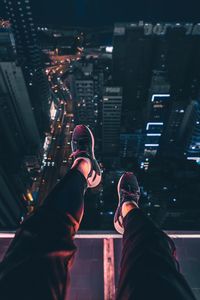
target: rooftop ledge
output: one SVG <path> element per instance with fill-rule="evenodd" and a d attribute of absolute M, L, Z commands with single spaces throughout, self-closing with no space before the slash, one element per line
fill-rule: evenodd
<path fill-rule="evenodd" d="M 79 231 L 76 235 L 76 239 L 120 239 L 123 237 L 122 236 L 114 231 Z M 200 231 L 165 231 L 171 238 L 176 239 L 200 239 Z M 15 231 L 0 231 L 0 239 L 13 238 L 15 234 Z"/>

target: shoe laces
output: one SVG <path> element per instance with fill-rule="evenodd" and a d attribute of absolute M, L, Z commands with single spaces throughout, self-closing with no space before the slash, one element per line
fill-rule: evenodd
<path fill-rule="evenodd" d="M 123 189 L 121 189 L 121 192 L 122 202 L 131 201 L 139 202 L 138 201 L 140 196 L 140 192 L 139 191 L 133 192 L 128 191 Z"/>

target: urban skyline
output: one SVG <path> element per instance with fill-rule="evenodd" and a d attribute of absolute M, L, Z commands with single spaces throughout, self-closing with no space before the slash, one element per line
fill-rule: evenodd
<path fill-rule="evenodd" d="M 199 22 L 199 15 L 198 13 L 200 5 L 198 0 L 192 0 L 189 5 L 187 1 L 180 3 L 178 0 L 174 1 L 162 1 L 154 0 L 153 3 L 145 0 L 134 2 L 130 0 L 120 1 L 112 0 L 108 1 L 104 0 L 58 0 L 55 5 L 55 1 L 42 0 L 44 1 L 34 0 L 30 0 L 33 13 L 34 13 L 36 22 L 40 25 L 69 26 L 97 26 L 112 25 L 117 22 L 129 22 L 143 20 L 154 23 L 161 22 Z M 5 18 L 7 16 L 3 2 L 0 5 L 1 17 Z"/>
<path fill-rule="evenodd" d="M 0 228 L 15 228 L 27 213 L 31 212 L 43 203 L 45 197 L 55 184 L 60 181 L 71 165 L 70 152 L 70 139 L 75 125 L 82 123 L 88 125 L 95 133 L 97 154 L 103 170 L 103 186 L 87 193 L 86 202 L 88 210 L 82 226 L 87 229 L 112 229 L 113 214 L 116 204 L 116 182 L 124 170 L 134 170 L 139 177 L 142 194 L 141 205 L 146 213 L 166 229 L 199 229 L 200 225 L 199 183 L 200 174 L 200 24 L 188 22 L 154 23 L 142 21 L 116 23 L 113 29 L 105 28 L 98 31 L 81 28 L 57 29 L 53 27 L 36 25 L 29 0 L 14 2 L 4 0 L 10 23 L 2 20 L 0 24 L 0 99 L 1 108 L 0 121 L 1 126 L 0 165 L 0 177 L 2 189 L 0 196 Z"/>

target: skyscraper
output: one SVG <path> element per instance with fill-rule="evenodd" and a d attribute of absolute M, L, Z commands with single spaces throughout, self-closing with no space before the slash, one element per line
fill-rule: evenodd
<path fill-rule="evenodd" d="M 95 68 L 94 61 L 84 61 L 76 63 L 76 69 L 74 77 L 74 96 L 76 108 L 76 122 L 88 125 L 92 128 L 95 133 L 99 125 L 100 107 L 100 98 L 102 95 L 103 81 L 102 74 L 100 70 Z"/>
<path fill-rule="evenodd" d="M 123 98 L 122 97 L 122 87 L 113 86 L 111 87 L 105 87 L 104 93 L 103 96 L 103 109 L 102 132 L 102 149 L 105 156 L 119 156 L 120 134 L 121 114 L 122 102 Z"/>
<path fill-rule="evenodd" d="M 11 23 L 15 38 L 16 42 L 16 47 L 18 58 L 19 63 L 24 67 L 29 67 L 36 68 L 41 67 L 41 57 L 40 52 L 37 45 L 37 38 L 36 29 L 34 24 L 31 10 L 30 1 L 26 0 L 12 1 L 4 0 L 5 6 L 6 4 L 6 9 L 9 19 Z"/>
<path fill-rule="evenodd" d="M 182 123 L 180 128 L 180 132 L 179 141 L 184 147 L 187 157 L 187 159 L 196 161 L 196 162 L 200 163 L 200 105 L 199 101 L 194 101 L 193 99 L 186 109 Z"/>
<path fill-rule="evenodd" d="M 10 134 L 11 134 L 18 144 L 23 140 L 23 142 L 21 145 L 21 149 L 19 149 L 19 153 L 33 154 L 37 152 L 40 148 L 40 139 L 39 132 L 37 127 L 35 117 L 32 108 L 28 92 L 21 67 L 17 66 L 15 62 L 0 62 L 0 90 L 2 94 L 2 101 L 4 100 L 6 102 L 1 102 L 2 106 L 5 110 L 1 117 L 1 121 L 5 121 L 6 126 L 4 130 L 7 134 L 7 138 L 10 138 Z M 10 131 L 9 135 L 8 131 Z"/>
<path fill-rule="evenodd" d="M 144 141 L 144 135 L 142 132 L 142 130 L 139 130 L 134 133 L 130 134 L 126 133 L 121 133 L 120 136 L 120 157 L 123 158 L 137 158 L 137 160 L 140 160 L 140 155 L 144 156 L 143 155 Z"/>
<path fill-rule="evenodd" d="M 142 128 L 143 124 L 141 116 L 145 101 L 148 96 L 148 89 L 150 84 L 154 51 L 153 45 L 154 41 L 151 36 L 146 36 L 144 33 L 144 24 L 124 23 L 115 24 L 113 42 L 113 78 L 114 84 L 123 87 L 123 102 L 122 115 L 123 113 L 122 123 L 128 134 L 136 130 Z"/>
<path fill-rule="evenodd" d="M 200 40 L 200 24 L 184 23 L 160 23 L 154 24 L 141 21 L 137 23 L 119 23 L 115 24 L 113 36 L 113 79 L 115 84 L 123 87 L 123 107 L 122 112 L 123 116 L 122 121 L 127 133 L 133 133 L 134 130 L 143 129 L 145 120 L 146 107 L 149 97 L 149 89 L 151 88 L 153 71 L 163 73 L 169 85 L 172 102 L 182 103 L 182 107 L 188 104 L 189 98 L 193 93 L 194 99 L 197 95 L 197 84 L 199 76 L 199 54 Z M 196 84 L 193 83 L 196 79 Z"/>
<path fill-rule="evenodd" d="M 1 27 L 1 24 L 0 27 L 0 60 L 7 61 L 11 61 L 15 60 L 16 56 L 15 45 L 14 37 L 10 27 L 8 23 L 8 26 L 6 27 Z"/>
<path fill-rule="evenodd" d="M 0 216 L 0 223 L 2 227 L 6 225 L 12 227 L 16 227 L 19 223 L 21 217 L 26 211 L 23 201 L 23 196 L 25 197 L 27 191 L 31 184 L 31 169 L 39 166 L 41 142 L 40 136 L 33 108 L 28 91 L 24 74 L 21 67 L 16 61 L 15 45 L 12 34 L 9 27 L 0 29 L 0 50 L 1 54 L 0 59 L 0 141 L 0 182 L 1 186 L 0 199 L 0 205 L 2 214 Z"/>
<path fill-rule="evenodd" d="M 113 56 L 113 83 L 123 87 L 122 125 L 123 134 L 133 135 L 140 130 L 145 134 L 143 153 L 138 153 L 138 161 L 144 166 L 145 160 L 155 156 L 156 154 L 179 157 L 185 152 L 185 148 L 184 143 L 180 141 L 180 129 L 184 123 L 185 113 L 191 101 L 198 99 L 198 88 L 200 81 L 200 51 L 200 24 L 184 23 L 160 23 L 154 24 L 141 21 L 137 23 L 119 23 L 115 25 L 113 39 L 114 43 Z M 123 148 L 125 154 L 128 139 L 123 139 L 126 145 Z M 139 159 L 144 155 L 143 160 Z"/>
<path fill-rule="evenodd" d="M 26 0 L 14 1 L 4 0 L 5 5 L 8 16 L 11 23 L 12 28 L 14 35 L 16 45 L 17 57 L 18 62 L 22 68 L 25 78 L 34 111 L 37 121 L 41 136 L 44 136 L 44 131 L 48 131 L 48 103 L 50 99 L 50 94 L 49 89 L 48 82 L 44 74 L 42 66 L 41 53 L 38 45 L 36 29 L 34 23 L 32 14 L 31 9 L 30 1 Z"/>
<path fill-rule="evenodd" d="M 95 125 L 95 119 L 96 121 L 97 123 L 97 117 L 94 116 L 98 114 L 96 113 L 95 113 L 94 92 L 94 83 L 92 78 L 81 78 L 83 79 L 79 79 L 75 80 L 76 93 L 77 101 L 78 99 L 77 107 L 77 111 L 78 123 L 82 123 L 90 126 L 93 128 Z"/>
<path fill-rule="evenodd" d="M 154 157 L 157 153 L 160 147 L 161 137 L 168 118 L 170 107 L 170 86 L 166 78 L 166 75 L 164 71 L 158 71 L 154 70 L 153 72 L 151 84 L 149 92 L 149 100 L 147 106 L 148 106 L 147 110 L 147 114 L 145 128 L 146 134 L 144 146 L 144 154 L 145 158 L 149 158 Z"/>

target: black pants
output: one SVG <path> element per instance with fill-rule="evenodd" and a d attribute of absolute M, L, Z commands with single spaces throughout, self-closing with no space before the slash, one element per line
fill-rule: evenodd
<path fill-rule="evenodd" d="M 84 203 L 84 195 L 86 188 L 86 181 L 82 174 L 76 170 L 71 170 L 64 178 L 53 190 L 47 198 L 43 206 L 37 210 L 34 214 L 26 219 L 20 227 L 7 252 L 3 261 L 0 266 L 0 300 L 64 300 L 67 292 L 67 286 L 69 282 L 69 276 L 68 271 L 72 264 L 76 248 L 73 241 L 78 225 L 77 221 L 80 217 L 83 211 Z M 123 249 L 121 267 L 120 280 L 116 298 L 122 300 L 127 300 L 131 299 L 142 300 L 150 299 L 155 300 L 167 300 L 171 299 L 178 300 L 188 300 L 195 299 L 188 285 L 178 270 L 176 261 L 173 255 L 174 249 L 173 242 L 148 219 L 143 214 L 138 208 L 133 211 L 129 212 L 124 221 L 125 233 L 123 239 Z"/>
<path fill-rule="evenodd" d="M 120 277 L 116 299 L 119 300 L 175 300 L 191 300 L 195 298 L 191 290 L 183 276 L 179 271 L 179 265 L 175 257 L 176 251 L 173 241 L 163 232 L 154 225 L 143 213 L 139 208 L 134 210 L 130 211 L 124 219 L 124 226 L 125 230 L 123 238 L 123 247 L 121 263 Z"/>

